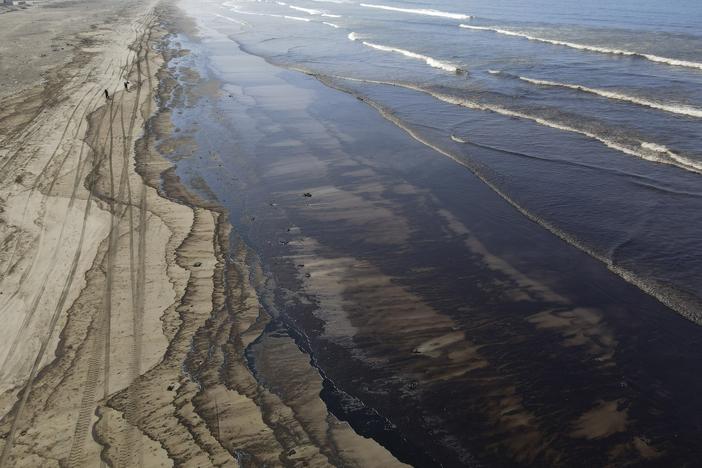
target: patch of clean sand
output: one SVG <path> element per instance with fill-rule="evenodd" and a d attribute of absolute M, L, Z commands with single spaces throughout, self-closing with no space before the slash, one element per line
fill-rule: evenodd
<path fill-rule="evenodd" d="M 621 401 L 616 400 L 614 401 L 600 401 L 597 405 L 580 416 L 574 426 L 571 436 L 579 438 L 594 439 L 603 438 L 625 430 L 627 425 L 628 418 L 626 409 L 620 409 Z"/>

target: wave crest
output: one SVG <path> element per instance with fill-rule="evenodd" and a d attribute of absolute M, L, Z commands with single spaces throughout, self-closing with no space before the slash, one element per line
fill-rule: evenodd
<path fill-rule="evenodd" d="M 662 103 L 617 92 L 600 89 L 586 87 L 581 85 L 564 83 L 518 76 L 520 80 L 533 84 L 541 86 L 558 87 L 571 89 L 596 95 L 607 98 L 626 102 L 665 111 L 671 113 L 698 118 L 702 118 L 702 109 L 680 104 L 666 103 Z"/>
<path fill-rule="evenodd" d="M 414 14 L 427 16 L 440 17 L 453 19 L 466 20 L 473 18 L 472 16 L 458 13 L 454 13 L 431 9 L 417 9 L 393 7 L 385 5 L 361 3 L 360 6 L 364 7 L 404 13 Z"/>
<path fill-rule="evenodd" d="M 642 58 L 653 62 L 702 70 L 702 63 L 659 56 L 651 54 L 611 48 L 581 44 L 565 41 L 543 38 L 529 35 L 525 33 L 497 28 L 491 27 L 476 26 L 464 24 L 460 24 L 459 27 L 466 29 L 485 31 L 489 31 L 504 35 L 524 38 L 533 41 L 568 47 L 579 50 L 601 53 Z"/>
<path fill-rule="evenodd" d="M 346 80 L 401 87 L 427 94 L 443 102 L 475 110 L 486 111 L 502 115 L 531 121 L 543 126 L 582 135 L 597 141 L 612 149 L 631 156 L 653 162 L 672 165 L 684 170 L 702 174 L 702 161 L 694 160 L 674 152 L 662 145 L 649 142 L 639 142 L 637 146 L 622 143 L 597 134 L 589 130 L 575 127 L 567 123 L 555 121 L 523 112 L 509 109 L 496 105 L 491 105 L 429 90 L 416 85 L 390 81 L 370 80 L 341 77 L 337 77 Z M 461 141 L 453 140 L 460 143 Z"/>
<path fill-rule="evenodd" d="M 363 41 L 364 45 L 381 51 L 398 53 L 409 58 L 412 58 L 422 60 L 428 65 L 432 67 L 437 68 L 454 73 L 458 72 L 459 68 L 449 63 L 440 61 L 431 57 L 412 52 L 407 50 Z"/>

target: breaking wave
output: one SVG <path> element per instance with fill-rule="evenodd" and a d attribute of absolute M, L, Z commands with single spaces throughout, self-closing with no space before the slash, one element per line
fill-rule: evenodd
<path fill-rule="evenodd" d="M 423 55 L 406 50 L 387 46 L 364 41 L 363 42 L 364 45 L 381 51 L 398 53 L 409 58 L 422 60 L 429 66 L 450 72 L 455 73 L 459 71 L 459 68 L 449 63 L 440 61 L 431 57 Z M 350 34 L 349 37 L 351 39 Z"/>
<path fill-rule="evenodd" d="M 558 87 L 576 90 L 615 100 L 623 101 L 676 114 L 699 118 L 702 118 L 702 109 L 697 108 L 680 104 L 668 104 L 653 101 L 612 91 L 587 87 L 580 85 L 556 82 L 552 81 L 535 79 L 519 76 L 520 80 L 533 84 L 543 86 Z"/>
<path fill-rule="evenodd" d="M 235 8 L 231 8 L 230 11 L 237 14 L 256 16 L 270 17 L 286 19 L 293 20 L 297 21 L 310 22 L 311 20 L 307 18 L 292 16 L 276 14 L 261 13 L 251 12 L 242 11 Z"/>
<path fill-rule="evenodd" d="M 643 58 L 652 62 L 661 63 L 669 65 L 698 69 L 702 70 L 702 63 L 659 56 L 656 55 L 604 47 L 580 44 L 571 42 L 550 39 L 533 36 L 525 33 L 497 28 L 491 27 L 476 26 L 464 24 L 460 24 L 459 27 L 472 30 L 489 31 L 504 35 L 524 38 L 533 41 L 568 47 L 570 48 L 592 52 Z"/>
<path fill-rule="evenodd" d="M 429 16 L 463 20 L 467 20 L 472 18 L 472 16 L 458 13 L 454 13 L 431 9 L 420 9 L 402 8 L 383 5 L 360 3 L 362 7 L 372 8 L 390 11 Z"/>
<path fill-rule="evenodd" d="M 293 5 L 287 5 L 290 8 L 294 10 L 299 11 L 306 13 L 310 15 L 316 15 L 324 17 L 336 18 L 340 18 L 341 15 L 334 14 L 330 14 L 324 11 L 315 9 L 301 7 Z M 286 5 L 286 4 L 280 2 L 278 3 L 282 5 Z"/>
<path fill-rule="evenodd" d="M 625 144 L 597 134 L 589 130 L 575 127 L 567 123 L 555 121 L 523 112 L 509 109 L 496 105 L 485 104 L 454 96 L 437 92 L 410 84 L 389 81 L 369 80 L 338 77 L 346 80 L 394 86 L 400 87 L 428 94 L 440 101 L 474 110 L 486 111 L 502 115 L 531 121 L 544 126 L 585 136 L 600 142 L 610 148 L 628 155 L 653 162 L 667 164 L 692 172 L 702 174 L 702 161 L 694 160 L 674 152 L 662 145 L 648 142 L 640 142 L 635 146 Z"/>

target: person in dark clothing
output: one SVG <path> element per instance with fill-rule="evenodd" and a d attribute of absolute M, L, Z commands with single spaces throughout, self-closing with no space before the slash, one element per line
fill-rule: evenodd
<path fill-rule="evenodd" d="M 124 83 L 125 91 L 128 91 L 129 90 L 129 86 L 130 82 L 129 81 L 125 81 Z"/>
<path fill-rule="evenodd" d="M 109 93 L 107 89 L 104 90 L 105 98 L 109 100 L 110 96 L 109 98 Z"/>

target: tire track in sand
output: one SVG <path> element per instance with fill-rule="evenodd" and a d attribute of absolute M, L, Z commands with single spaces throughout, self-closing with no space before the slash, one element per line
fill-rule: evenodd
<path fill-rule="evenodd" d="M 94 406 L 101 361 L 103 361 L 104 384 L 103 399 L 106 399 L 109 393 L 109 341 L 110 327 L 108 322 L 111 318 L 111 287 L 112 283 L 111 272 L 114 265 L 114 254 L 116 250 L 117 228 L 110 231 L 112 236 L 109 240 L 107 289 L 104 301 L 104 313 L 100 314 L 97 326 L 93 327 L 90 356 L 79 413 L 74 432 L 69 458 L 69 466 L 82 466 L 84 446 L 87 437 Z M 122 168 L 120 179 L 118 201 L 123 201 L 125 187 L 127 192 L 126 208 L 128 212 L 129 227 L 130 267 L 130 282 L 132 293 L 132 312 L 135 324 L 138 319 L 136 311 L 134 261 L 134 241 L 133 202 L 131 186 L 129 179 L 129 153 L 132 143 L 136 117 L 139 107 L 141 88 L 137 85 L 135 98 L 130 114 L 129 129 L 125 130 L 124 117 L 124 91 L 121 95 L 119 108 L 122 137 Z M 125 77 L 129 75 L 135 64 L 139 72 L 138 82 L 141 78 L 140 69 L 140 55 L 145 33 L 139 38 L 139 31 L 135 30 L 135 44 L 139 44 L 136 49 L 135 56 Z M 139 376 L 141 349 L 137 345 L 133 351 L 133 359 L 136 363 L 136 373 L 132 368 L 132 380 Z M 134 326 L 134 339 L 142 340 L 139 327 Z M 124 210 L 117 216 L 113 213 L 113 220 L 117 219 L 117 226 L 124 215 Z M 141 29 L 147 28 L 148 16 Z M 110 160 L 112 165 L 112 151 L 110 151 Z M 114 200 L 112 193 L 110 198 Z M 113 177 L 112 170 L 110 176 Z"/>
<path fill-rule="evenodd" d="M 82 253 L 82 246 L 84 241 L 86 228 L 99 177 L 92 177 L 85 208 L 79 241 L 76 247 L 72 263 L 57 304 L 51 316 L 47 332 L 42 340 L 40 349 L 35 359 L 26 383 L 22 391 L 20 399 L 11 412 L 15 414 L 0 457 L 0 467 L 6 467 L 13 444 L 16 432 L 39 369 L 48 345 L 64 306 L 69 292 L 71 288 Z M 112 137 L 112 129 L 116 115 L 113 109 L 113 101 L 110 101 L 109 118 L 110 126 L 109 137 L 109 155 L 110 159 L 113 146 Z M 106 159 L 104 151 L 95 151 L 99 156 L 94 168 L 94 176 L 98 173 L 100 168 Z M 106 339 L 105 349 L 109 350 L 109 324 L 107 324 Z M 96 140 L 104 121 L 104 115 L 96 131 Z M 111 177 L 111 198 L 113 199 L 113 181 Z M 109 320 L 108 316 L 102 323 L 102 329 Z M 109 378 L 109 363 L 105 373 Z M 106 309 L 109 315 L 111 304 Z M 83 117 L 87 113 L 87 107 L 83 114 Z M 112 178 L 112 170 L 109 174 Z M 74 187 L 78 186 L 76 181 Z M 109 354 L 105 359 L 109 359 Z M 107 379 L 106 384 L 110 384 Z M 86 396 L 85 400 L 90 399 Z"/>

